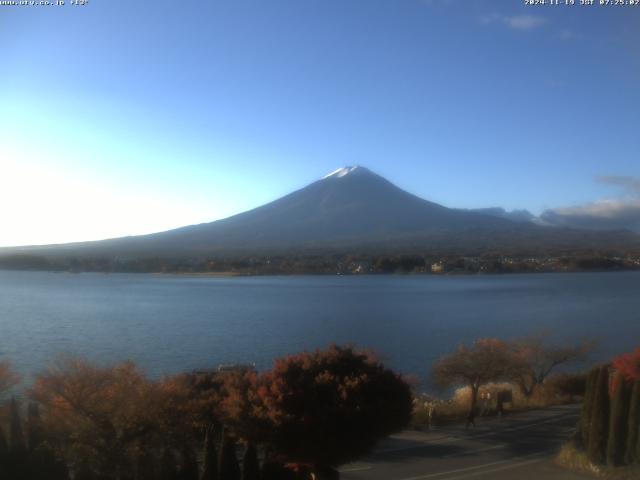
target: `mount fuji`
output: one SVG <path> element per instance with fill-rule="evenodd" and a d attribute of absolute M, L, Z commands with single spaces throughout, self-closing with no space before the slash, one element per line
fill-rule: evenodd
<path fill-rule="evenodd" d="M 255 209 L 213 222 L 184 227 L 160 233 L 90 242 L 48 246 L 0 249 L 0 254 L 22 252 L 47 255 L 99 256 L 125 258 L 156 256 L 193 257 L 207 255 L 282 253 L 316 250 L 332 250 L 419 251 L 437 250 L 468 254 L 498 249 L 529 251 L 552 248 L 600 248 L 629 244 L 638 245 L 640 237 L 628 232 L 597 232 L 546 227 L 494 215 L 487 211 L 453 209 L 422 199 L 403 190 L 365 167 L 350 166 L 338 169 L 303 188 Z"/>

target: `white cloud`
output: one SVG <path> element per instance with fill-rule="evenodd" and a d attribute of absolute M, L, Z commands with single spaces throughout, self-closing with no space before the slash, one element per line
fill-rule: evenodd
<path fill-rule="evenodd" d="M 500 24 L 515 30 L 531 30 L 542 26 L 546 23 L 546 19 L 543 17 L 529 14 L 513 15 L 511 16 L 494 13 L 481 17 L 481 22 L 485 24 Z"/>
<path fill-rule="evenodd" d="M 583 205 L 552 209 L 556 215 L 575 217 L 592 217 L 603 220 L 614 220 L 626 217 L 638 216 L 638 220 L 640 220 L 640 200 L 603 199 L 598 201 Z"/>
<path fill-rule="evenodd" d="M 545 210 L 540 216 L 540 220 L 548 225 L 597 229 L 628 229 L 640 232 L 640 178 L 625 176 L 602 176 L 595 179 L 600 183 L 621 187 L 631 195 L 627 198 L 604 199 L 591 203 L 569 207 L 557 208 Z"/>

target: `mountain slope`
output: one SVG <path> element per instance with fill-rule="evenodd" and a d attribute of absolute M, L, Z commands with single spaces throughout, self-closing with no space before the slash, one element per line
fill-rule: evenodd
<path fill-rule="evenodd" d="M 28 248 L 29 253 L 56 255 L 138 257 L 143 256 L 194 256 L 212 254 L 257 253 L 315 249 L 373 248 L 378 250 L 401 249 L 454 248 L 459 251 L 475 251 L 493 248 L 545 248 L 551 245 L 570 248 L 580 246 L 593 248 L 614 243 L 637 241 L 638 237 L 619 232 L 600 234 L 542 227 L 476 211 L 451 209 L 423 199 L 402 190 L 378 175 L 363 167 L 344 167 L 301 189 L 263 206 L 222 220 L 148 235 L 74 244 Z"/>
<path fill-rule="evenodd" d="M 256 209 L 213 223 L 189 227 L 158 235 L 212 245 L 226 246 L 230 241 L 235 246 L 265 246 L 269 245 L 294 246 L 310 243 L 334 242 L 342 240 L 356 241 L 371 240 L 381 236 L 450 231 L 459 231 L 474 228 L 488 229 L 513 227 L 512 222 L 485 215 L 450 209 L 412 195 L 400 189 L 385 179 L 362 167 L 345 167 L 304 188 Z"/>

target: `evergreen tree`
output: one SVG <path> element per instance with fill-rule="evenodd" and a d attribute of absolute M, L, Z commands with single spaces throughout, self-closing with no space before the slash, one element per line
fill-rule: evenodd
<path fill-rule="evenodd" d="M 177 466 L 176 459 L 173 453 L 170 448 L 165 448 L 161 457 L 160 462 L 161 471 L 160 472 L 160 480 L 178 480 L 178 471 Z"/>
<path fill-rule="evenodd" d="M 263 480 L 293 480 L 294 476 L 292 472 L 285 467 L 282 462 L 278 461 L 269 454 L 267 454 L 263 462 L 260 479 Z"/>
<path fill-rule="evenodd" d="M 180 480 L 198 480 L 198 464 L 195 456 L 190 446 L 185 446 L 182 452 L 182 461 L 180 470 L 179 475 Z"/>
<path fill-rule="evenodd" d="M 155 480 L 156 477 L 155 472 L 155 462 L 153 457 L 146 451 L 142 451 L 137 455 L 136 462 L 136 471 L 135 480 Z"/>
<path fill-rule="evenodd" d="M 21 453 L 25 451 L 25 445 L 21 419 L 18 404 L 14 396 L 12 398 L 10 405 L 9 443 L 9 448 L 12 453 L 17 454 Z"/>
<path fill-rule="evenodd" d="M 111 480 L 112 476 L 119 480 L 136 480 L 139 466 L 139 458 L 137 454 L 132 458 L 123 455 L 118 461 L 117 471 L 111 471 L 114 470 L 111 463 L 106 464 L 112 467 L 107 471 L 103 470 L 100 475 L 97 475 L 98 480 Z"/>
<path fill-rule="evenodd" d="M 3 430 L 1 426 L 0 427 L 0 458 L 2 458 L 7 455 L 9 450 L 5 435 Z"/>
<path fill-rule="evenodd" d="M 7 464 L 8 460 L 9 451 L 8 450 L 8 445 L 2 427 L 0 427 L 0 479 L 8 478 Z"/>
<path fill-rule="evenodd" d="M 581 414 L 579 425 L 579 437 L 582 442 L 582 446 L 586 448 L 589 443 L 589 434 L 592 411 L 595 388 L 599 371 L 599 369 L 595 368 L 589 372 L 586 384 L 585 392 Z"/>
<path fill-rule="evenodd" d="M 609 394 L 608 390 L 609 384 L 609 366 L 606 365 L 599 368 L 594 395 L 589 435 L 589 442 L 587 452 L 590 461 L 596 464 L 600 464 L 604 463 L 608 436 L 609 410 Z"/>
<path fill-rule="evenodd" d="M 61 459 L 57 458 L 52 449 L 46 443 L 41 443 L 36 449 L 31 452 L 29 465 L 30 479 L 69 480 L 69 472 L 67 466 Z"/>
<path fill-rule="evenodd" d="M 250 443 L 247 447 L 243 459 L 242 480 L 260 480 L 260 470 L 257 452 L 257 450 L 254 444 Z"/>
<path fill-rule="evenodd" d="M 82 463 L 84 464 L 79 465 L 77 470 L 74 476 L 74 480 L 95 480 L 96 476 L 90 467 L 86 463 Z"/>
<path fill-rule="evenodd" d="M 28 470 L 29 466 L 22 427 L 22 421 L 20 416 L 18 404 L 14 396 L 10 402 L 9 417 L 9 435 L 8 454 L 6 460 L 7 477 L 13 480 L 27 480 L 29 472 Z"/>
<path fill-rule="evenodd" d="M 625 446 L 627 434 L 628 410 L 628 404 L 629 398 L 627 385 L 625 380 L 620 373 L 617 373 L 614 383 L 615 387 L 613 394 L 607 446 L 607 463 L 612 466 L 618 466 L 623 463 L 625 454 Z"/>
<path fill-rule="evenodd" d="M 634 463 L 636 464 L 640 464 L 640 434 L 639 432 L 638 437 L 636 443 L 636 448 L 635 459 Z"/>
<path fill-rule="evenodd" d="M 218 472 L 218 455 L 216 450 L 214 430 L 210 426 L 207 430 L 204 443 L 203 462 L 203 469 L 201 477 L 201 480 L 218 480 L 219 477 Z"/>
<path fill-rule="evenodd" d="M 30 402 L 28 406 L 27 415 L 27 444 L 30 451 L 34 451 L 42 442 L 42 428 L 38 404 Z"/>
<path fill-rule="evenodd" d="M 625 454 L 625 463 L 630 464 L 640 462 L 640 439 L 639 440 L 640 432 L 640 380 L 634 382 L 631 392 L 629 410 L 627 430 L 627 446 Z"/>
<path fill-rule="evenodd" d="M 219 461 L 219 476 L 220 480 L 241 480 L 241 474 L 236 453 L 236 442 L 223 432 L 223 437 Z"/>

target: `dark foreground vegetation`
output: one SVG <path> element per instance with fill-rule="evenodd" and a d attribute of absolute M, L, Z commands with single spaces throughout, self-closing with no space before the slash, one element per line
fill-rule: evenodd
<path fill-rule="evenodd" d="M 87 480 L 94 479 L 239 480 L 305 478 L 337 478 L 335 467 L 368 453 L 379 439 L 407 426 L 412 412 L 412 393 L 404 378 L 387 369 L 370 354 L 347 347 L 333 346 L 327 350 L 290 356 L 276 361 L 272 370 L 259 374 L 250 368 L 238 367 L 226 370 L 192 372 L 154 381 L 145 377 L 134 364 L 128 362 L 109 367 L 101 367 L 82 360 L 70 358 L 61 359 L 47 371 L 36 377 L 22 405 L 14 397 L 6 407 L 0 437 L 0 479 Z M 6 362 L 0 366 L 0 389 L 6 390 L 18 380 Z"/>
<path fill-rule="evenodd" d="M 582 412 L 579 420 L 577 432 L 571 443 L 567 445 L 561 454 L 560 461 L 571 467 L 596 473 L 612 478 L 640 478 L 640 347 L 633 352 L 619 356 L 612 363 L 595 367 L 589 372 Z"/>
<path fill-rule="evenodd" d="M 25 254 L 11 254 L 0 256 L 0 269 L 84 272 L 232 274 L 243 275 L 304 274 L 337 274 L 417 273 L 452 274 L 552 272 L 631 270 L 640 270 L 640 253 L 616 253 L 596 251 L 562 251 L 543 254 L 504 253 L 492 252 L 473 256 L 454 254 L 383 254 L 363 253 L 351 254 L 329 253 L 304 253 L 281 255 L 226 256 L 195 258 L 149 257 L 127 258 L 57 256 L 53 257 Z"/>
<path fill-rule="evenodd" d="M 458 418 L 461 410 L 468 423 L 473 425 L 477 414 L 501 413 L 516 400 L 521 407 L 539 407 L 541 397 L 549 404 L 583 395 L 586 375 L 551 374 L 558 367 L 584 358 L 592 347 L 588 341 L 560 347 L 549 342 L 548 335 L 537 335 L 509 342 L 496 339 L 480 339 L 443 357 L 432 367 L 436 378 L 446 387 L 460 387 L 466 394 L 438 403 L 436 415 L 432 396 L 414 393 L 407 379 L 384 367 L 373 354 L 348 347 L 332 346 L 326 350 L 298 354 L 276 360 L 272 369 L 258 374 L 252 367 L 240 365 L 181 374 L 151 381 L 131 361 L 109 366 L 99 366 L 82 359 L 61 357 L 49 369 L 35 377 L 29 389 L 18 399 L 7 400 L 0 411 L 0 479 L 95 480 L 226 480 L 338 478 L 336 467 L 368 454 L 379 439 L 412 424 L 430 427 L 435 420 Z M 19 380 L 7 361 L 0 363 L 0 395 L 8 393 Z M 512 391 L 508 398 L 499 396 L 507 390 Z M 492 402 L 485 396 L 492 392 Z"/>

